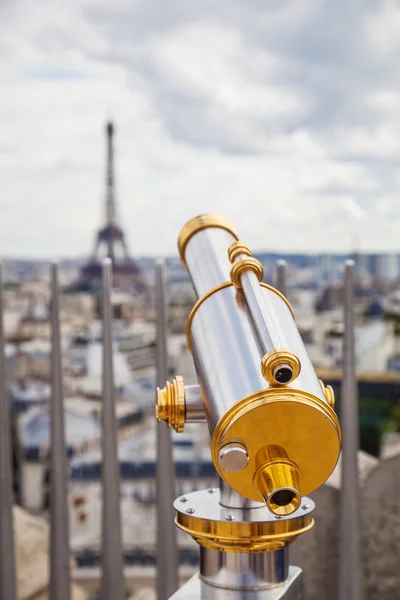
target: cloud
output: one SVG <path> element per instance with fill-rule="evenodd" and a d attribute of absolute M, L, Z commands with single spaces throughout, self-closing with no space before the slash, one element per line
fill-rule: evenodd
<path fill-rule="evenodd" d="M 349 250 L 357 234 L 364 249 L 398 250 L 399 196 L 400 114 L 398 107 L 400 84 L 397 74 L 400 51 L 398 2 L 390 0 L 355 1 L 295 0 L 239 0 L 203 1 L 162 0 L 78 0 L 32 3 L 28 0 L 0 1 L 0 255 L 48 256 L 89 254 L 96 229 L 104 217 L 104 121 L 110 117 L 116 122 L 116 189 L 120 217 L 134 254 L 175 253 L 177 234 L 185 221 L 200 212 L 220 212 L 233 221 L 243 238 L 255 249 L 300 250 Z"/>

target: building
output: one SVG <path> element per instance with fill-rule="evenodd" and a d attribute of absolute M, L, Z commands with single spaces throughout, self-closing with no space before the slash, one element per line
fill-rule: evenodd
<path fill-rule="evenodd" d="M 35 303 L 30 306 L 26 315 L 21 319 L 18 330 L 18 337 L 23 340 L 28 340 L 36 338 L 46 339 L 50 339 L 50 329 L 49 316 L 47 306 L 43 303 Z"/>
<path fill-rule="evenodd" d="M 131 592 L 144 587 L 149 589 L 154 587 L 157 555 L 156 540 L 156 486 L 155 425 L 153 417 L 130 437 L 120 442 L 118 446 L 121 482 L 121 517 L 126 573 Z M 100 562 L 101 534 L 101 458 L 98 449 L 73 458 L 71 462 L 71 474 L 69 492 L 71 540 L 70 545 L 77 564 L 74 574 L 74 579 L 84 585 L 95 598 L 99 585 L 98 577 Z M 177 496 L 198 489 L 217 487 L 217 477 L 209 452 L 207 427 L 186 426 L 184 434 L 172 433 L 175 468 L 175 487 Z M 182 580 L 193 575 L 198 564 L 198 547 L 192 538 L 181 531 L 177 531 Z"/>
<path fill-rule="evenodd" d="M 48 457 L 50 438 L 50 414 L 48 404 L 31 408 L 22 414 L 17 421 L 16 430 L 16 442 L 17 468 L 21 506 L 35 513 L 42 511 L 48 504 Z M 101 437 L 101 405 L 97 402 L 89 401 L 79 397 L 64 399 L 67 454 L 70 458 L 84 452 L 89 448 L 99 448 Z M 141 421 L 142 413 L 134 404 L 120 403 L 117 406 L 117 417 L 119 436 L 123 437 L 130 434 L 132 427 Z"/>

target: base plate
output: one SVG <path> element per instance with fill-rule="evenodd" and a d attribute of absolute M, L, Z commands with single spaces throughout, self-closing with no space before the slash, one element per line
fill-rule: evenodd
<path fill-rule="evenodd" d="M 296 567 L 290 567 L 288 580 L 284 585 L 275 587 L 268 590 L 232 590 L 217 588 L 204 583 L 200 579 L 198 573 L 194 576 L 179 590 L 174 595 L 170 597 L 170 600 L 302 600 L 302 572 L 300 568 Z"/>

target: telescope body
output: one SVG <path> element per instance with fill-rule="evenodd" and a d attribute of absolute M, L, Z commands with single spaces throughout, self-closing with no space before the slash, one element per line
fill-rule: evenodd
<path fill-rule="evenodd" d="M 182 261 L 190 275 L 198 300 L 189 317 L 187 329 L 187 343 L 192 353 L 199 384 L 197 390 L 192 386 L 186 388 L 181 380 L 158 392 L 158 417 L 163 418 L 172 411 L 182 430 L 185 419 L 196 421 L 204 414 L 210 431 L 212 459 L 218 473 L 234 491 L 253 501 L 266 502 L 269 509 L 277 515 L 287 515 L 299 509 L 302 497 L 318 488 L 330 475 L 338 460 L 341 438 L 339 424 L 333 408 L 333 394 L 317 377 L 295 323 L 291 307 L 286 298 L 274 288 L 262 283 L 262 268 L 228 222 L 216 215 L 204 215 L 191 220 L 183 229 L 179 237 L 179 248 Z"/>

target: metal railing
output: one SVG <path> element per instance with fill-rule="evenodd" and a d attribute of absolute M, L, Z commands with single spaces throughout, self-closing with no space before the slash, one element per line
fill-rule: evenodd
<path fill-rule="evenodd" d="M 6 378 L 4 338 L 3 313 L 3 270 L 0 264 L 0 558 L 0 600 L 16 600 L 16 587 L 12 506 L 12 484 L 11 451 L 10 409 L 6 385 Z"/>
<path fill-rule="evenodd" d="M 102 520 L 102 561 L 101 600 L 125 600 L 123 550 L 121 530 L 119 465 L 118 460 L 113 375 L 111 292 L 112 278 L 112 265 L 110 259 L 104 259 L 102 267 L 103 371 L 103 421 L 102 444 L 103 457 L 102 480 L 103 505 Z M 354 265 L 350 260 L 346 265 L 345 290 L 345 316 L 344 373 L 342 402 L 343 452 L 340 569 L 340 600 L 361 600 L 363 596 L 360 537 L 358 521 L 351 517 L 358 512 L 358 488 L 357 455 L 358 446 L 357 401 L 354 355 L 354 319 L 353 315 Z M 50 507 L 50 599 L 55 600 L 71 600 L 69 541 L 68 537 L 67 464 L 65 440 L 59 309 L 60 299 L 58 265 L 54 263 L 50 266 L 51 278 L 51 308 L 52 353 L 51 368 L 52 390 L 51 402 Z M 157 595 L 159 600 L 166 600 L 178 588 L 178 554 L 172 504 L 175 496 L 174 487 L 172 447 L 170 431 L 164 423 L 158 423 L 157 429 Z M 0 600 L 17 600 L 12 519 L 12 484 L 9 400 L 6 389 L 5 356 L 5 339 L 3 327 L 2 274 L 0 269 Z M 167 378 L 167 339 L 166 294 L 164 263 L 158 262 L 156 274 L 157 337 L 157 380 L 162 386 Z M 277 267 L 277 286 L 282 292 L 286 292 L 286 266 L 283 260 Z"/>

